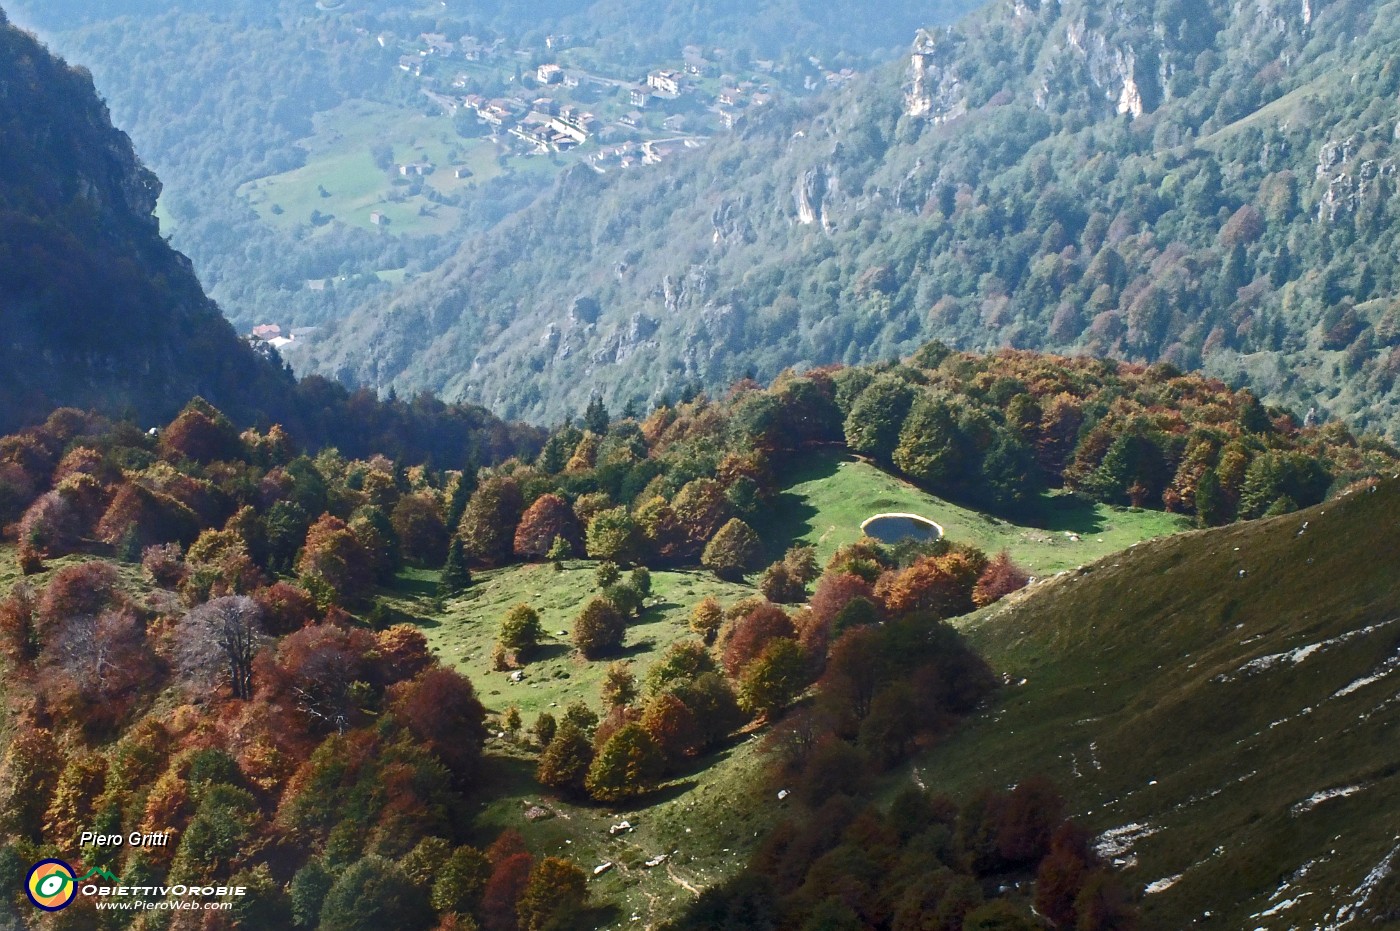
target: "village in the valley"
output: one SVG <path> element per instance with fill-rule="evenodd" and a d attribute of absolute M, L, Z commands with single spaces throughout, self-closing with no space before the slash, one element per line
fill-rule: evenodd
<path fill-rule="evenodd" d="M 778 100 L 845 84 L 858 75 L 852 67 L 830 68 L 816 57 L 782 62 L 687 44 L 673 60 L 617 62 L 598 47 L 571 35 L 536 36 L 522 41 L 450 30 L 435 32 L 381 28 L 364 21 L 353 29 L 357 45 L 384 77 L 381 99 L 353 101 L 317 119 L 318 132 L 301 143 L 308 156 L 302 168 L 245 183 L 240 190 L 269 222 L 296 225 L 307 235 L 340 224 L 390 235 L 446 235 L 455 227 L 463 201 L 482 185 L 514 175 L 549 175 L 579 163 L 601 174 L 659 164 L 737 127 Z M 315 336 L 316 327 L 289 328 L 267 321 L 247 335 L 256 348 L 294 354 Z M 363 280 L 401 281 L 404 271 L 380 270 L 305 280 L 309 291 L 332 291 Z"/>
<path fill-rule="evenodd" d="M 580 150 L 584 162 L 599 171 L 659 163 L 677 152 L 703 144 L 712 134 L 733 128 L 783 92 L 782 65 L 770 60 L 752 60 L 747 70 L 724 68 L 725 50 L 686 46 L 680 60 L 662 63 L 642 74 L 623 76 L 604 73 L 601 65 L 584 63 L 572 36 L 549 35 L 541 48 L 512 48 L 505 40 L 427 33 L 405 38 L 387 32 L 375 36 L 379 47 L 399 51 L 398 70 L 421 83 L 420 91 L 450 118 L 474 117 L 483 132 L 514 154 L 550 154 Z M 823 79 L 805 75 L 805 90 L 843 83 L 855 77 L 853 69 L 824 70 L 815 58 L 808 63 Z M 404 166 L 405 171 L 437 170 L 440 166 Z"/>

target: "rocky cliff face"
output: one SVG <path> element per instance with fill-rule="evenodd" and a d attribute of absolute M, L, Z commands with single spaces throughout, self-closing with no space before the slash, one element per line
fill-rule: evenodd
<path fill-rule="evenodd" d="M 1034 66 L 1010 92 L 1028 96 L 1041 110 L 1080 108 L 1087 113 L 1126 115 L 1135 119 L 1154 111 L 1188 85 L 1177 77 L 1211 64 L 1198 57 L 1217 44 L 1217 35 L 1224 29 L 1232 54 L 1260 59 L 1261 66 L 1272 58 L 1289 61 L 1291 51 L 1307 34 L 1321 0 L 1175 0 L 1153 3 L 1117 0 L 1101 5 L 1068 0 L 998 0 L 982 19 L 947 30 L 919 32 L 913 44 L 905 91 L 904 113 L 940 123 L 953 120 L 985 102 L 969 92 L 969 64 L 981 58 L 993 62 L 1012 36 L 1019 45 L 1029 38 L 1038 48 Z"/>
<path fill-rule="evenodd" d="M 251 414 L 253 405 L 277 395 L 288 378 L 274 362 L 261 358 L 240 340 L 203 292 L 187 259 L 164 243 L 154 213 L 161 183 L 139 161 L 127 136 L 114 128 L 86 70 L 71 68 L 48 53 L 33 37 L 11 26 L 0 12 L 0 270 L 0 420 L 0 432 L 43 417 L 53 406 L 74 405 L 157 419 L 168 417 L 194 394 L 203 394 L 236 414 Z"/>

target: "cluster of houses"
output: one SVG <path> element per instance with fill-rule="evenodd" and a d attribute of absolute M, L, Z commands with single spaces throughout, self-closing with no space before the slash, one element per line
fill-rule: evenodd
<path fill-rule="evenodd" d="M 279 325 L 269 323 L 253 327 L 248 338 L 249 343 L 257 349 L 264 345 L 280 351 L 286 347 L 306 338 L 316 331 L 316 327 L 294 327 L 285 329 Z M 312 290 L 324 290 L 326 280 L 321 280 L 321 287 Z"/>
<path fill-rule="evenodd" d="M 504 131 L 538 152 L 565 151 L 587 142 L 597 132 L 598 120 L 594 115 L 572 104 L 560 104 L 550 97 L 540 97 L 527 101 L 516 98 L 500 98 L 488 99 L 480 95 L 468 94 L 462 98 L 463 106 L 475 113 L 478 119 L 499 131 Z"/>
<path fill-rule="evenodd" d="M 503 97 L 468 92 L 474 83 L 468 67 L 449 78 L 436 68 L 421 91 L 451 117 L 468 110 L 496 136 L 512 140 L 526 151 L 543 154 L 571 150 L 599 137 L 605 122 L 613 127 L 613 140 L 624 127 L 641 131 L 655 122 L 649 111 L 662 108 L 667 114 L 661 128 L 680 137 L 716 125 L 731 130 L 755 108 L 768 104 L 774 97 L 762 74 L 780 71 L 773 61 L 755 61 L 749 79 L 725 74 L 700 46 L 686 46 L 677 66 L 651 70 L 640 82 L 632 83 L 570 68 L 557 60 L 534 65 L 523 82 Z M 535 55 L 528 50 L 509 48 L 502 39 L 487 41 L 469 34 L 453 42 L 445 34 L 423 33 L 405 47 L 386 32 L 376 37 L 381 47 L 412 50 L 398 59 L 401 70 L 422 77 L 426 63 L 434 59 L 453 59 L 474 62 L 515 60 L 515 68 Z M 663 159 L 673 146 L 638 142 L 612 146 L 589 157 L 595 168 L 649 164 Z M 554 97 L 553 89 L 568 90 L 587 85 L 603 88 L 620 97 L 621 107 L 609 107 L 606 121 Z M 546 49 L 557 52 L 575 44 L 571 36 L 552 35 L 545 38 Z M 850 69 L 825 74 L 827 83 L 841 83 L 855 76 Z M 397 166 L 403 175 L 426 174 L 422 167 Z"/>

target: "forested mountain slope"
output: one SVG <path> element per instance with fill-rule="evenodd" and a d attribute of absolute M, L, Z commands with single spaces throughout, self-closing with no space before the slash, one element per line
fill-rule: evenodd
<path fill-rule="evenodd" d="M 434 11 L 445 18 L 469 18 L 478 28 L 517 31 L 526 30 L 603 36 L 630 52 L 649 54 L 672 52 L 691 42 L 740 47 L 750 54 L 776 56 L 785 54 L 862 55 L 904 44 L 909 30 L 973 6 L 961 0 L 896 0 L 873 7 L 852 0 L 818 3 L 807 0 L 766 0 L 760 3 L 724 0 L 702 4 L 654 3 L 635 0 L 596 0 L 583 4 L 559 0 L 523 5 L 481 0 L 453 0 Z M 268 3 L 263 0 L 192 0 L 50 0 L 33 4 L 31 14 L 37 25 L 58 30 L 120 17 L 149 17 L 175 10 L 203 14 L 232 14 L 238 17 L 271 18 L 277 16 L 314 15 L 313 4 Z M 320 12 L 377 14 L 423 12 L 427 5 L 405 0 L 350 0 L 326 5 Z"/>
<path fill-rule="evenodd" d="M 153 211 L 161 182 L 139 162 L 127 135 L 114 128 L 88 74 L 57 59 L 0 15 L 0 241 L 0 432 L 39 422 L 58 406 L 83 407 L 150 425 L 170 418 L 197 394 L 219 405 L 237 425 L 281 423 L 295 432 L 304 449 L 335 445 L 349 455 L 385 454 L 410 462 L 434 461 L 441 466 L 497 461 L 534 448 L 540 440 L 531 428 L 506 424 L 480 408 L 445 404 L 426 396 L 381 402 L 371 391 L 350 392 L 319 377 L 297 382 L 278 361 L 249 349 L 202 290 L 188 259 L 163 240 Z"/>
<path fill-rule="evenodd" d="M 415 3 L 410 0 L 363 0 L 321 5 L 302 0 L 40 2 L 8 0 L 15 21 L 34 28 L 66 58 L 90 68 L 115 117 L 165 183 L 159 214 L 173 243 L 190 257 L 207 291 L 242 331 L 266 322 L 301 328 L 344 315 L 371 295 L 386 302 L 404 275 L 416 276 L 448 258 L 462 237 L 488 228 L 539 196 L 563 162 L 550 157 L 511 157 L 513 139 L 502 129 L 500 145 L 486 138 L 491 128 L 463 109 L 450 118 L 421 92 L 426 89 L 461 98 L 465 90 L 496 99 L 519 89 L 521 78 L 560 55 L 545 37 L 561 34 L 613 79 L 641 80 L 649 70 L 679 66 L 687 45 L 720 62 L 735 75 L 748 75 L 754 60 L 765 60 L 764 78 L 792 93 L 804 93 L 804 75 L 820 84 L 815 55 L 832 71 L 883 61 L 928 17 L 945 23 L 974 5 L 967 0 L 902 1 L 863 11 L 858 4 L 757 3 L 651 4 L 614 0 L 590 4 Z M 399 69 L 400 57 L 421 34 L 480 38 L 490 61 L 471 61 L 456 52 L 433 60 L 422 80 Z M 432 183 L 390 177 L 361 138 L 369 137 L 405 162 L 416 157 L 470 169 L 470 182 L 441 171 Z M 612 119 L 608 106 L 624 82 L 580 91 L 605 126 Z M 676 104 L 691 114 L 690 134 L 714 119 L 692 100 Z M 389 205 L 393 227 L 372 225 L 368 212 Z M 630 138 L 628 126 L 612 125 L 609 140 Z M 465 75 L 469 88 L 450 83 Z"/>
<path fill-rule="evenodd" d="M 1391 430 L 1400 422 L 1389 392 L 1399 360 L 1394 236 L 1397 5 L 1344 0 L 1242 4 L 1211 0 L 1100 4 L 1005 1 L 950 29 L 919 33 L 910 59 L 824 102 L 788 107 L 668 170 L 603 176 L 576 170 L 547 200 L 490 233 L 464 243 L 456 258 L 388 305 L 367 304 L 321 345 L 314 364 L 342 380 L 440 389 L 534 418 L 554 418 L 600 389 L 611 399 L 655 396 L 693 381 L 720 385 L 752 368 L 763 378 L 790 364 L 890 357 L 933 335 L 971 348 L 1000 344 L 1107 353 L 1245 376 L 1269 399 Z"/>
<path fill-rule="evenodd" d="M 86 73 L 52 57 L 30 36 L 11 26 L 0 12 L 0 228 L 0 412 L 0 430 L 11 429 L 61 404 L 97 407 L 113 413 L 134 412 L 144 417 L 169 416 L 193 394 L 204 394 L 243 416 L 259 398 L 272 398 L 291 387 L 291 375 L 251 352 L 204 295 L 187 259 L 167 246 L 152 215 L 161 184 L 138 160 L 127 136 L 114 128 Z"/>

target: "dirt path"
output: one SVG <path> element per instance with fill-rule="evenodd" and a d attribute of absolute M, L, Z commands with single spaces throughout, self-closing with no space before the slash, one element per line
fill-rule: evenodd
<path fill-rule="evenodd" d="M 702 891 L 678 875 L 675 871 L 673 866 L 668 862 L 667 865 L 667 874 L 670 879 L 693 895 L 698 897 Z"/>

